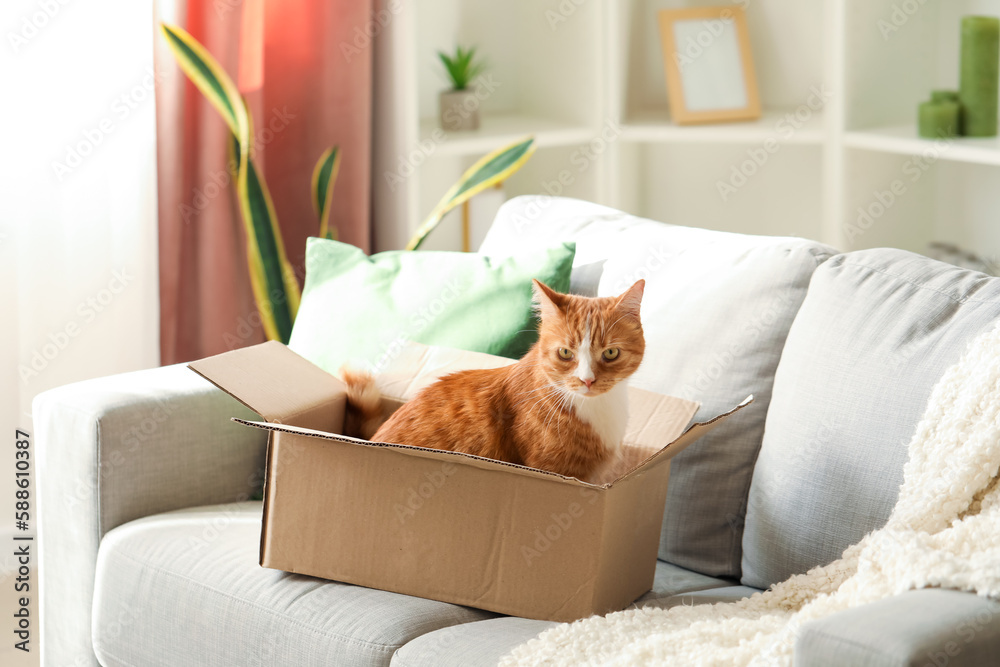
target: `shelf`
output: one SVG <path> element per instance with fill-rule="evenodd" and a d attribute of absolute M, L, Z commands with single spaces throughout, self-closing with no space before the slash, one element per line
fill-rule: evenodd
<path fill-rule="evenodd" d="M 765 109 L 760 119 L 754 121 L 680 126 L 670 121 L 666 111 L 648 110 L 634 113 L 622 127 L 622 138 L 634 142 L 646 141 L 650 142 L 747 143 L 759 143 L 772 138 L 783 144 L 820 144 L 825 140 L 823 114 L 810 112 L 809 117 L 803 121 L 795 120 L 795 109 Z"/>
<path fill-rule="evenodd" d="M 658 10 L 710 4 L 699 0 L 617 0 L 547 3 L 552 12 L 539 11 L 538 1 L 428 0 L 410 4 L 376 44 L 379 91 L 376 101 L 376 173 L 400 171 L 400 157 L 411 166 L 422 165 L 402 188 L 386 178 L 376 180 L 377 249 L 398 248 L 445 189 L 478 157 L 526 135 L 534 135 L 541 150 L 505 187 L 506 194 L 550 192 L 568 172 L 572 182 L 562 186 L 565 193 L 659 220 L 753 233 L 806 235 L 843 248 L 891 246 L 923 250 L 928 240 L 944 240 L 990 255 L 1000 254 L 1000 233 L 992 218 L 1000 206 L 1000 140 L 960 138 L 946 145 L 916 137 L 915 107 L 931 90 L 955 88 L 959 69 L 960 21 L 965 14 L 1000 14 L 1000 0 L 923 1 L 915 14 L 899 0 L 779 0 L 745 5 L 763 113 L 757 121 L 680 126 L 670 121 Z M 444 84 L 434 52 L 474 43 L 490 58 L 490 72 L 502 85 L 482 103 L 483 127 L 476 132 L 444 133 L 437 126 L 438 93 Z M 857 210 L 896 179 L 905 179 L 922 159 L 921 183 L 906 182 L 908 195 L 859 240 L 847 229 L 856 222 Z M 437 239 L 453 249 L 461 245 L 457 232 Z M 817 87 L 835 93 L 814 107 Z M 762 149 L 772 153 L 779 153 L 762 169 Z M 801 127 L 789 123 L 798 111 Z"/>
<path fill-rule="evenodd" d="M 528 134 L 533 134 L 538 147 L 578 145 L 589 142 L 596 134 L 592 127 L 558 122 L 548 119 L 518 114 L 491 114 L 482 116 L 480 129 L 474 131 L 456 132 L 440 131 L 437 119 L 423 119 L 420 124 L 420 141 L 424 146 L 428 140 L 437 146 L 432 153 L 442 155 L 479 155 L 488 153 L 504 145 L 511 143 Z"/>
<path fill-rule="evenodd" d="M 844 142 L 847 147 L 904 155 L 916 155 L 951 161 L 989 165 L 1000 165 L 1000 138 L 975 138 L 959 137 L 954 139 L 934 140 L 919 138 L 915 124 L 907 124 L 845 133 Z"/>

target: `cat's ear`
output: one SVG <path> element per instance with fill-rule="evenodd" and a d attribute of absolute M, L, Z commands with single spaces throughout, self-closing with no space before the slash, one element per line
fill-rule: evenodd
<path fill-rule="evenodd" d="M 616 306 L 619 310 L 623 311 L 637 318 L 639 317 L 642 296 L 644 292 L 645 280 L 640 279 L 618 298 Z"/>
<path fill-rule="evenodd" d="M 556 292 L 540 281 L 533 279 L 533 286 L 534 300 L 537 309 L 542 318 L 552 317 L 559 313 L 564 300 L 562 295 Z"/>

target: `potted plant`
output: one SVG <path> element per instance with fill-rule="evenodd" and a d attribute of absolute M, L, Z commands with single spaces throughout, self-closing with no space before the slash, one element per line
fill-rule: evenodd
<path fill-rule="evenodd" d="M 485 63 L 476 57 L 476 47 L 464 48 L 458 45 L 453 56 L 438 50 L 438 56 L 444 66 L 447 75 L 452 85 L 451 89 L 440 93 L 440 120 L 442 128 L 449 131 L 475 130 L 479 128 L 479 100 L 469 86 L 486 68 Z"/>

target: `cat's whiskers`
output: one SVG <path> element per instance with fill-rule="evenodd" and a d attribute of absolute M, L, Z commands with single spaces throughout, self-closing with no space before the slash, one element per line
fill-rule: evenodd
<path fill-rule="evenodd" d="M 545 428 L 548 429 L 548 425 L 552 418 L 559 417 L 556 422 L 557 428 L 557 435 L 561 435 L 561 412 L 569 410 L 564 402 L 571 397 L 571 393 L 565 387 L 565 383 L 561 383 L 557 388 L 559 396 L 555 402 L 553 407 L 547 414 L 548 417 L 545 423 Z"/>
<path fill-rule="evenodd" d="M 562 415 L 563 407 L 564 395 L 560 392 L 554 403 L 554 409 L 553 418 L 557 427 L 557 437 L 561 432 Z"/>
<path fill-rule="evenodd" d="M 547 429 L 547 425 L 551 419 L 553 412 L 558 406 L 558 397 L 560 393 L 558 386 L 553 386 L 550 392 L 549 392 L 532 407 L 540 406 L 544 410 L 547 404 L 549 408 L 545 411 L 543 428 Z"/>
<path fill-rule="evenodd" d="M 572 392 L 564 391 L 562 397 L 563 409 L 568 412 L 573 409 L 573 396 Z M 557 435 L 561 436 L 561 420 L 557 425 Z"/>
<path fill-rule="evenodd" d="M 536 404 L 542 400 L 546 399 L 558 390 L 555 383 L 551 383 L 530 391 L 522 392 L 520 394 L 533 393 L 544 390 L 549 390 L 546 394 L 540 397 Z M 530 400 L 536 397 L 530 396 L 515 404 L 515 407 L 520 405 L 525 402 Z"/>
<path fill-rule="evenodd" d="M 546 414 L 546 418 L 542 428 L 547 431 L 549 427 L 549 424 L 553 418 L 558 414 L 559 403 L 557 399 L 552 405 Z"/>
<path fill-rule="evenodd" d="M 544 407 L 544 404 L 551 399 L 555 398 L 559 391 L 559 388 L 553 384 L 552 386 L 548 387 L 549 391 L 532 404 L 528 409 L 533 410 L 540 405 Z"/>

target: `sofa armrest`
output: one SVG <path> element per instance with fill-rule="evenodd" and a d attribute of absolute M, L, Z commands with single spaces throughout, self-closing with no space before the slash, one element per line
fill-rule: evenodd
<path fill-rule="evenodd" d="M 936 667 L 984 667 L 995 665 L 1000 654 L 1000 603 L 966 592 L 941 589 L 920 589 L 842 612 L 806 624 L 802 627 L 794 648 L 794 667 L 830 667 L 846 665 L 877 667 L 931 666 Z"/>
<path fill-rule="evenodd" d="M 184 366 L 176 365 L 71 384 L 39 395 L 32 403 L 37 464 L 40 607 L 42 659 L 44 665 L 97 665 L 91 646 L 91 612 L 96 561 L 100 539 L 111 529 L 136 518 L 185 507 L 247 500 L 263 474 L 266 434 L 231 422 L 233 416 L 254 418 L 253 413 Z"/>

